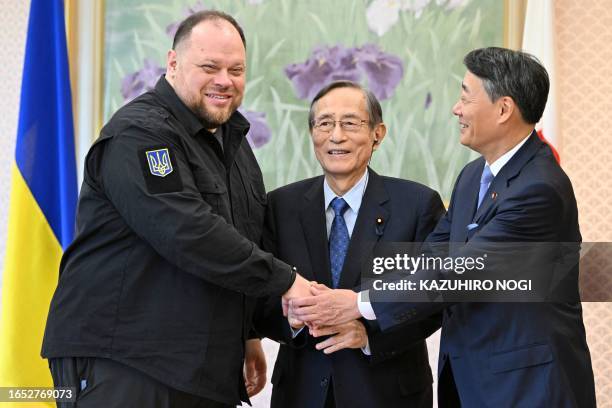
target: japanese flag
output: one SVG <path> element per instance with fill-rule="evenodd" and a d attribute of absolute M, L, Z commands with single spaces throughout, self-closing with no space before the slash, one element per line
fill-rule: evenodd
<path fill-rule="evenodd" d="M 550 90 L 545 110 L 543 116 L 535 127 L 541 139 L 549 144 L 558 162 L 559 158 L 557 151 L 560 146 L 560 140 L 558 122 L 558 113 L 555 56 L 554 27 L 554 7 L 553 0 L 528 0 L 523 37 L 523 50 L 537 57 L 547 70 L 550 78 Z"/>

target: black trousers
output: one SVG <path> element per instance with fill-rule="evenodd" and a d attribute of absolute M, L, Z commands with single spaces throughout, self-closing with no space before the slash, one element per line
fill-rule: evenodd
<path fill-rule="evenodd" d="M 324 408 L 335 408 L 336 406 L 333 389 L 333 380 L 331 380 L 328 386 L 326 398 Z"/>
<path fill-rule="evenodd" d="M 108 359 L 101 358 L 68 357 L 50 359 L 49 364 L 55 387 L 76 387 L 76 402 L 57 402 L 57 408 L 113 408 L 136 407 L 159 408 L 224 408 L 232 406 L 218 402 L 206 399 L 171 388 L 150 377 L 141 371 Z"/>

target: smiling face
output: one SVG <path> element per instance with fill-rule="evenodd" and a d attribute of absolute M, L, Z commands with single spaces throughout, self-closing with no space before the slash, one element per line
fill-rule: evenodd
<path fill-rule="evenodd" d="M 460 99 L 453 107 L 453 114 L 457 116 L 459 120 L 460 130 L 460 143 L 484 155 L 491 150 L 498 140 L 497 129 L 498 112 L 500 108 L 496 102 L 491 101 L 484 88 L 482 80 L 469 71 L 465 74 L 462 86 L 462 90 Z"/>
<path fill-rule="evenodd" d="M 322 97 L 315 103 L 313 116 L 315 123 L 339 121 L 348 121 L 362 125 L 351 131 L 342 129 L 338 122 L 329 133 L 321 132 L 315 124 L 311 132 L 316 157 L 321 165 L 326 176 L 338 179 L 349 179 L 355 182 L 364 174 L 372 153 L 378 146 L 384 137 L 385 129 L 383 123 L 376 125 L 374 129 L 370 129 L 365 94 L 359 89 L 345 87 L 334 89 Z M 378 139 L 377 144 L 373 142 Z"/>
<path fill-rule="evenodd" d="M 237 30 L 227 21 L 220 19 L 204 21 L 195 26 L 189 36 L 168 53 L 168 67 L 166 78 L 173 87 L 179 97 L 201 120 L 209 130 L 213 130 L 220 125 L 226 122 L 241 104 L 244 95 L 246 71 L 246 54 L 244 45 Z"/>

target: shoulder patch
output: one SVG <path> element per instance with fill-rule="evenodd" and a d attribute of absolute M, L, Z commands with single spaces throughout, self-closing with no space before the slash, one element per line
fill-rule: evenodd
<path fill-rule="evenodd" d="M 183 186 L 176 160 L 174 153 L 168 146 L 151 146 L 153 147 L 138 150 L 139 160 L 147 188 L 148 192 L 152 194 L 176 192 L 182 190 Z"/>
<path fill-rule="evenodd" d="M 169 152 L 168 148 L 164 148 L 162 149 L 152 150 L 146 151 L 146 156 L 149 167 L 150 173 L 155 176 L 164 177 L 170 174 L 173 170 L 172 163 Z"/>

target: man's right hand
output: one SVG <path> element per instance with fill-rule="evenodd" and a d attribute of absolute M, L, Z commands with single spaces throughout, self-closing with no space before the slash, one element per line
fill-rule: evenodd
<path fill-rule="evenodd" d="M 291 313 L 290 315 L 288 308 L 288 304 L 289 300 L 295 298 L 299 298 L 311 295 L 310 289 L 311 283 L 298 274 L 296 274 L 296 278 L 293 284 L 290 288 L 282 297 L 282 301 L 283 315 L 288 318 L 289 323 L 292 328 L 298 329 L 304 326 L 304 322 L 295 318 Z"/>

